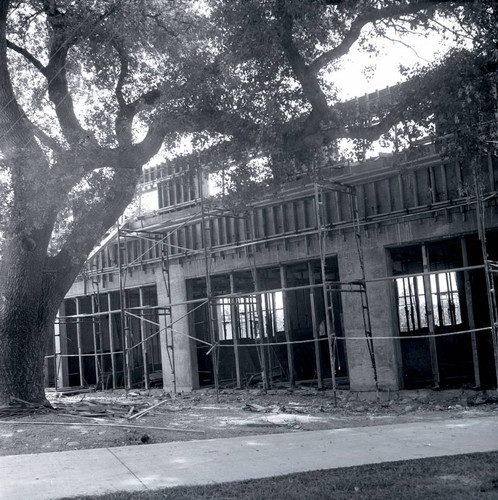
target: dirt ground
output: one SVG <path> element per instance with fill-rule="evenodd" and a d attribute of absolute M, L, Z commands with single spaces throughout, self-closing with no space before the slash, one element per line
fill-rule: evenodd
<path fill-rule="evenodd" d="M 294 432 L 430 420 L 498 415 L 498 391 L 479 392 L 468 390 L 434 391 L 403 391 L 396 393 L 381 393 L 379 399 L 374 395 L 339 390 L 335 399 L 332 391 L 321 391 L 311 388 L 298 388 L 293 390 L 273 390 L 265 394 L 259 390 L 222 390 L 218 395 L 211 389 L 176 395 L 157 389 L 146 391 L 85 392 L 80 394 L 46 393 L 54 409 L 34 409 L 22 404 L 0 408 L 0 455 L 10 455 L 129 445 L 144 445 L 161 442 L 257 435 L 269 433 Z"/>

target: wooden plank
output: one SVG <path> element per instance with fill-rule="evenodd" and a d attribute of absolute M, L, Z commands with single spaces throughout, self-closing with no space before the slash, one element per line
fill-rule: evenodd
<path fill-rule="evenodd" d="M 490 191 L 495 191 L 496 189 L 496 181 L 495 177 L 493 161 L 493 157 L 491 152 L 489 152 L 488 155 L 487 159 L 488 171 L 490 186 Z"/>
<path fill-rule="evenodd" d="M 287 291 L 283 291 L 284 324 L 284 328 L 286 341 L 288 368 L 288 372 L 290 387 L 295 387 L 294 365 L 293 346 L 290 342 L 292 341 L 292 337 L 290 327 L 290 312 Z M 281 285 L 283 289 L 287 289 L 287 281 L 286 270 L 284 266 L 280 265 L 280 269 Z"/>
<path fill-rule="evenodd" d="M 117 385 L 116 362 L 114 352 L 115 350 L 112 326 L 111 301 L 109 292 L 107 294 L 108 312 L 109 312 L 108 317 L 108 326 L 109 342 L 111 354 L 110 353 L 111 359 L 112 383 L 113 389 L 116 389 Z"/>
<path fill-rule="evenodd" d="M 437 189 L 435 176 L 433 167 L 429 167 L 429 189 L 431 196 L 431 203 L 436 203 L 437 201 Z M 437 214 L 437 212 L 434 213 Z"/>
<path fill-rule="evenodd" d="M 467 312 L 468 322 L 469 329 L 474 330 L 476 327 L 474 315 L 473 303 L 470 279 L 470 273 L 466 270 L 464 273 L 464 282 Z M 474 374 L 475 386 L 479 387 L 481 386 L 479 365 L 476 334 L 473 330 L 471 336 L 472 354 Z M 465 238 L 461 238 L 462 263 L 465 268 L 469 266 L 467 247 Z"/>
<path fill-rule="evenodd" d="M 411 176 L 413 184 L 412 187 L 414 199 L 414 207 L 418 207 L 419 205 L 418 185 L 417 176 L 415 171 L 411 173 Z"/>
<path fill-rule="evenodd" d="M 406 205 L 404 191 L 404 185 L 402 177 L 401 173 L 400 175 L 399 173 L 397 177 L 398 183 L 398 189 L 400 200 L 400 209 L 409 209 Z"/>
<path fill-rule="evenodd" d="M 82 351 L 81 336 L 81 319 L 78 319 L 76 323 L 77 335 L 77 342 L 78 360 L 79 372 L 80 386 L 84 386 L 83 365 Z M 75 298 L 76 306 L 76 314 L 79 315 L 81 311 L 80 304 L 80 298 Z"/>
<path fill-rule="evenodd" d="M 315 292 L 315 288 L 310 288 L 310 298 L 311 312 L 313 333 L 314 343 L 314 348 L 316 369 L 318 385 L 318 389 L 323 389 L 323 379 L 321 363 L 321 350 L 319 338 L 319 324 L 316 315 Z M 308 262 L 308 266 L 309 284 L 314 285 L 315 283 L 313 269 L 311 262 Z"/>
<path fill-rule="evenodd" d="M 146 391 L 150 388 L 149 380 L 148 363 L 148 358 L 146 337 L 145 326 L 145 322 L 142 316 L 143 309 L 140 312 L 141 319 L 140 320 L 140 327 L 141 343 L 140 347 L 142 352 L 143 370 L 144 381 Z M 139 299 L 140 307 L 143 308 L 144 304 L 143 289 L 142 286 L 139 290 Z"/>
<path fill-rule="evenodd" d="M 426 245 L 422 245 L 422 250 L 423 270 L 424 274 L 423 278 L 424 286 L 424 292 L 426 305 L 427 319 L 430 337 L 429 339 L 431 363 L 435 388 L 439 388 L 440 384 L 440 378 L 437 354 L 437 348 L 435 336 L 435 325 L 430 279 L 429 270 L 430 272 L 429 263 L 429 257 Z"/>
<path fill-rule="evenodd" d="M 97 342 L 97 329 L 101 326 L 96 323 L 100 321 L 100 315 L 96 316 L 95 313 L 101 312 L 96 308 L 95 299 L 95 293 L 91 295 L 92 319 L 92 331 L 94 351 L 94 364 L 95 362 L 94 370 L 95 368 L 96 385 L 98 385 L 99 377 L 100 373 L 99 372 L 99 360 Z M 99 300 L 99 295 L 97 292 L 97 300 Z"/>
<path fill-rule="evenodd" d="M 341 201 L 341 194 L 338 190 L 334 192 L 335 198 L 335 203 L 337 216 L 336 218 L 336 222 L 341 222 L 343 219 L 343 213 Z"/>
<path fill-rule="evenodd" d="M 257 312 L 259 333 L 261 346 L 259 346 L 263 384 L 263 388 L 265 391 L 269 389 L 269 384 L 266 353 L 264 345 L 265 341 L 265 324 L 263 316 L 262 299 L 262 294 L 256 294 L 256 306 Z M 255 291 L 262 291 L 261 282 L 259 274 L 258 269 L 254 269 L 254 281 Z"/>
<path fill-rule="evenodd" d="M 232 298 L 230 302 L 232 337 L 234 350 L 235 366 L 237 386 L 240 389 L 242 386 L 242 380 L 240 366 L 240 356 L 238 343 L 240 335 L 240 323 L 238 307 L 235 302 L 238 299 Z M 236 291 L 235 286 L 235 279 L 234 274 L 232 271 L 229 276 L 230 282 L 230 291 L 233 295 Z"/>

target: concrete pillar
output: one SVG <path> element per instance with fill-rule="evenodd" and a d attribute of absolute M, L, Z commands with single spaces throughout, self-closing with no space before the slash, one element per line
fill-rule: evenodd
<path fill-rule="evenodd" d="M 373 283 L 367 283 L 367 290 L 371 320 L 372 332 L 379 384 L 380 388 L 398 390 L 400 386 L 398 365 L 400 362 L 396 339 L 375 340 L 375 337 L 388 337 L 393 335 L 393 319 L 391 304 L 391 294 L 392 280 L 386 280 Z M 374 376 L 365 335 L 360 293 L 344 292 L 341 295 L 343 306 L 343 317 L 351 391 L 371 391 L 375 390 Z M 343 249 L 338 254 L 338 259 L 340 279 L 343 282 L 361 279 L 361 271 L 357 251 L 350 251 L 356 246 L 354 242 L 354 234 L 348 233 Z M 364 245 L 363 252 L 365 265 L 366 279 L 384 277 L 388 275 L 387 261 L 384 248 L 369 239 L 368 246 Z"/>
<path fill-rule="evenodd" d="M 180 303 L 187 300 L 186 285 L 185 280 L 178 266 L 170 266 L 171 297 L 174 297 L 174 303 L 179 305 L 172 306 L 171 317 L 173 322 L 172 333 L 165 330 L 166 323 L 170 318 L 166 315 L 161 315 L 159 319 L 161 326 L 160 340 L 161 350 L 161 358 L 163 374 L 163 383 L 165 390 L 174 390 L 175 384 L 178 392 L 190 391 L 198 385 L 197 376 L 197 363 L 195 341 L 188 337 L 191 333 L 189 329 L 189 317 L 187 305 Z M 157 273 L 157 282 L 158 304 L 166 307 L 169 303 L 169 299 L 164 281 L 161 275 Z M 175 374 L 172 373 L 173 356 L 174 358 Z M 173 344 L 173 349 L 168 349 L 168 345 Z M 173 334 L 173 342 L 170 335 Z"/>

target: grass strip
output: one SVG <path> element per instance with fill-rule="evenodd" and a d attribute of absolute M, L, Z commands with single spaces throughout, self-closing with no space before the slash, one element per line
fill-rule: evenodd
<path fill-rule="evenodd" d="M 241 499 L 246 500 L 321 500 L 325 499 L 340 500 L 384 500 L 388 499 L 423 500 L 498 499 L 498 452 L 490 452 L 403 461 L 292 474 L 262 479 L 197 486 L 179 487 L 139 492 L 121 492 L 89 497 L 83 496 L 71 497 L 72 500 L 85 500 L 90 498 L 101 500 L 233 500 Z"/>

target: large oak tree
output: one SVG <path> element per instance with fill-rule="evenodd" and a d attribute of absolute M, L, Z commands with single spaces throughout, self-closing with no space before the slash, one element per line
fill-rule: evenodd
<path fill-rule="evenodd" d="M 43 357 L 58 307 L 91 250 L 130 203 L 143 166 L 160 151 L 188 134 L 204 161 L 233 168 L 235 185 L 254 176 L 254 170 L 265 166 L 268 179 L 278 183 L 294 166 L 302 164 L 340 139 L 375 140 L 402 121 L 448 117 L 446 128 L 452 133 L 456 122 L 474 142 L 485 141 L 481 125 L 492 123 L 492 75 L 496 69 L 496 4 L 491 1 L 300 0 L 82 0 L 0 0 L 0 188 L 1 192 L 0 329 L 0 405 L 13 398 L 43 403 Z M 454 51 L 437 64 L 407 74 L 407 81 L 395 88 L 390 99 L 363 117 L 350 104 L 338 102 L 333 72 L 335 65 L 356 43 L 370 51 L 377 37 L 400 35 L 420 27 L 453 36 L 457 42 L 468 40 L 465 49 Z"/>

